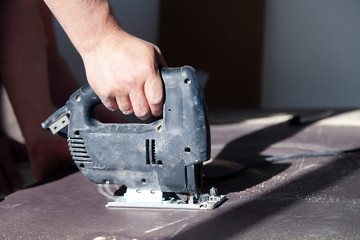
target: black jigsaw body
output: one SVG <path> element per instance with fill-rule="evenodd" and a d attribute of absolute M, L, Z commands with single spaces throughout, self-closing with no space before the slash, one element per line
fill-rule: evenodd
<path fill-rule="evenodd" d="M 205 100 L 197 79 L 195 69 L 186 66 L 178 68 L 161 68 L 161 74 L 164 85 L 165 99 L 163 107 L 163 118 L 150 123 L 100 123 L 93 115 L 93 109 L 102 102 L 89 85 L 84 86 L 78 90 L 70 97 L 65 106 L 58 110 L 43 123 L 43 128 L 48 128 L 55 134 L 66 135 L 73 160 L 82 173 L 91 181 L 98 184 L 122 184 L 138 193 L 145 192 L 150 193 L 161 193 L 161 201 L 170 201 L 163 196 L 173 193 L 183 196 L 187 203 L 193 204 L 199 201 L 202 182 L 202 163 L 210 158 L 210 133 Z M 147 199 L 139 201 L 146 202 L 139 207 L 147 207 Z M 129 196 L 128 200 L 120 200 L 131 202 L 133 198 Z M 182 199 L 174 203 L 185 203 Z"/>

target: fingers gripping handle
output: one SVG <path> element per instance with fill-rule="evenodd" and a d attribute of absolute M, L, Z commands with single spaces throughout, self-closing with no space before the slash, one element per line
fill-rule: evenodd
<path fill-rule="evenodd" d="M 96 95 L 94 91 L 90 86 L 91 85 L 86 84 L 78 90 L 71 96 L 66 104 L 71 109 L 71 113 L 72 125 L 79 129 L 93 128 L 94 126 L 101 127 L 102 123 L 93 118 L 92 113 L 93 108 L 97 105 L 101 103 L 101 99 Z M 180 69 L 176 70 L 172 70 L 167 68 L 162 68 L 160 71 L 164 86 L 165 90 L 164 92 L 166 95 L 166 90 L 167 86 L 173 86 L 177 85 L 181 73 Z"/>
<path fill-rule="evenodd" d="M 175 130 L 179 126 L 183 126 L 183 115 L 187 113 L 182 111 L 186 111 L 192 116 L 184 119 L 193 119 L 199 115 L 199 107 L 200 105 L 204 104 L 197 81 L 193 81 L 190 85 L 190 79 L 196 80 L 195 70 L 187 66 L 179 68 L 161 68 L 161 75 L 164 86 L 165 99 L 163 109 L 167 109 L 164 113 L 163 117 L 166 125 L 173 126 Z M 49 128 L 54 135 L 69 124 L 69 118 L 71 121 L 71 125 L 74 129 L 81 130 L 89 129 L 97 126 L 101 127 L 102 123 L 96 120 L 92 114 L 94 107 L 101 103 L 100 99 L 95 93 L 93 89 L 87 84 L 86 84 L 71 95 L 65 106 L 60 109 L 47 119 L 43 124 L 43 128 Z M 170 115 L 166 113 L 171 109 L 176 109 L 176 112 L 172 111 Z M 193 125 L 192 120 L 186 124 L 189 125 Z M 183 98 L 190 100 L 185 102 L 181 100 Z M 205 113 L 201 113 L 200 115 L 206 115 Z M 198 106 L 194 106 L 195 102 Z"/>

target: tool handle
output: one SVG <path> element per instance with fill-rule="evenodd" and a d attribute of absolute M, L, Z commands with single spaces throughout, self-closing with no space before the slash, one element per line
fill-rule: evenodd
<path fill-rule="evenodd" d="M 202 95 L 202 91 L 197 79 L 195 70 L 187 65 L 179 68 L 161 68 L 160 73 L 164 86 L 163 125 L 162 127 L 167 127 L 168 131 L 178 132 L 184 126 L 190 129 L 195 128 L 197 124 L 203 125 L 207 123 L 205 101 Z M 49 119 L 44 122 L 43 127 L 46 128 L 51 124 L 59 120 L 59 116 L 67 115 L 70 119 L 70 132 L 86 130 L 91 132 L 104 131 L 106 127 L 110 127 L 109 124 L 104 124 L 100 122 L 95 118 L 93 109 L 102 102 L 90 86 L 86 84 L 72 94 L 66 104 L 66 106 L 61 112 L 57 111 Z M 117 124 L 116 128 L 121 132 L 135 131 L 139 131 L 139 125 L 134 126 L 123 124 Z M 142 126 L 142 131 L 148 131 L 145 126 Z M 58 126 L 62 127 L 61 123 L 53 126 Z M 51 131 L 55 134 L 56 132 Z"/>
<path fill-rule="evenodd" d="M 174 125 L 182 125 L 182 120 L 183 114 L 182 109 L 184 108 L 182 98 L 188 99 L 190 104 L 191 100 L 194 99 L 200 98 L 200 86 L 197 81 L 190 83 L 195 86 L 187 90 L 188 94 L 186 95 L 184 90 L 189 83 L 187 79 L 192 77 L 195 81 L 195 70 L 187 65 L 181 68 L 164 68 L 160 69 L 160 75 L 162 79 L 164 87 L 164 104 L 163 106 L 164 118 L 168 118 L 167 124 Z M 92 114 L 94 107 L 101 103 L 100 98 L 95 93 L 93 89 L 87 84 L 86 84 L 75 92 L 69 99 L 66 105 L 72 110 L 71 113 L 72 117 L 75 121 L 76 126 L 83 126 L 85 128 L 100 126 L 100 122 L 96 120 Z M 173 113 L 171 117 L 166 114 L 170 107 L 179 110 L 178 114 Z M 199 99 L 199 101 L 194 101 L 200 104 L 204 101 Z M 189 105 L 186 109 L 195 108 Z M 186 85 L 181 87 L 180 85 Z"/>
<path fill-rule="evenodd" d="M 101 101 L 89 84 L 86 84 L 72 94 L 66 104 L 71 110 L 70 114 L 72 119 L 76 121 L 76 126 L 84 126 L 81 128 L 85 129 L 101 123 L 95 119 L 93 112 L 94 108 L 101 103 Z"/>
<path fill-rule="evenodd" d="M 81 124 L 85 124 L 84 127 L 93 126 L 95 122 L 92 116 L 92 109 L 96 106 L 101 103 L 101 101 L 89 84 L 86 84 L 71 95 L 65 106 L 60 108 L 41 124 L 43 128 L 51 131 L 54 135 L 59 134 L 66 137 L 68 128 L 64 128 L 68 125 L 70 115 L 75 115 L 76 120 Z"/>
<path fill-rule="evenodd" d="M 90 112 L 93 108 L 101 103 L 101 101 L 89 84 L 85 84 L 73 94 L 70 97 L 68 101 L 69 101 L 83 109 L 87 114 L 83 116 L 90 116 Z"/>

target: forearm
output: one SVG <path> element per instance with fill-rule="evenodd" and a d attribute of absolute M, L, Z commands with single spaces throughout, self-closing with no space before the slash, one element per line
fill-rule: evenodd
<path fill-rule="evenodd" d="M 122 32 L 122 30 L 118 25 L 115 18 L 112 14 L 109 4 L 106 0 L 83 0 L 79 1 L 73 0 L 44 0 L 59 22 L 80 54 L 83 55 L 100 45 L 103 40 L 113 31 Z"/>

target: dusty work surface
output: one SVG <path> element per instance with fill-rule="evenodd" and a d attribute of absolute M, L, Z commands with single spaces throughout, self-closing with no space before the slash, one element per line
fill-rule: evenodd
<path fill-rule="evenodd" d="M 235 177 L 227 178 L 231 174 L 268 156 L 279 156 L 293 154 L 355 148 L 360 146 L 360 111 L 347 111 L 339 112 L 330 118 L 307 125 L 290 125 L 286 122 L 292 117 L 287 113 L 263 112 L 235 112 L 211 113 L 212 159 L 204 166 L 204 173 L 207 180 L 204 185 L 204 190 L 208 190 L 211 186 L 216 186 L 221 194 L 226 194 L 228 200 L 217 209 L 204 211 L 188 210 L 131 209 L 110 209 L 103 207 L 109 200 L 98 192 L 104 190 L 83 177 L 81 173 L 77 172 L 46 184 L 19 191 L 5 198 L 0 204 L 0 239 L 186 239 L 360 239 L 360 152 L 330 156 L 287 159 L 241 171 Z M 305 110 L 299 114 L 308 114 Z"/>

